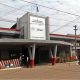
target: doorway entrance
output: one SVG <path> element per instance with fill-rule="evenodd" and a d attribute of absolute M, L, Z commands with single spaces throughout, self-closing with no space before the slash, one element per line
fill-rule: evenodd
<path fill-rule="evenodd" d="M 36 48 L 35 59 L 35 63 L 36 65 L 45 64 L 49 63 L 49 49 L 46 47 L 38 47 Z"/>

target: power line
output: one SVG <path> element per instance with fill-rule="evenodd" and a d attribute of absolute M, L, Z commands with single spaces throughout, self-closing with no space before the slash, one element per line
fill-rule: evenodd
<path fill-rule="evenodd" d="M 10 7 L 15 9 L 20 10 L 20 8 L 16 8 L 8 5 L 6 4 L 0 3 L 2 5 Z M 68 20 L 58 19 L 54 18 L 54 19 L 59 20 L 67 21 Z M 28 12 L 29 11 L 21 10 L 22 11 Z M 12 10 L 12 12 L 13 12 L 13 11 Z"/>
<path fill-rule="evenodd" d="M 7 19 L 1 18 L 0 17 L 0 21 L 8 22 L 15 23 L 17 21 Z"/>
<path fill-rule="evenodd" d="M 30 12 L 27 10 L 21 10 L 21 9 L 23 6 L 19 8 L 16 8 L 6 4 L 2 3 L 0 3 L 0 4 L 11 8 L 22 11 L 26 12 Z M 9 12 L 12 13 L 13 13 L 13 11 Z M 14 12 L 15 12 L 15 11 L 14 10 Z M 9 16 L 9 13 L 8 14 Z"/>
<path fill-rule="evenodd" d="M 19 10 L 21 9 L 20 8 L 16 8 L 3 3 L 0 3 L 2 5 L 13 8 Z M 26 10 L 20 10 L 22 11 L 26 12 Z"/>
<path fill-rule="evenodd" d="M 21 9 L 10 6 L 6 4 L 0 3 L 1 4 L 9 7 L 19 10 Z M 21 11 L 25 11 L 26 12 L 25 10 L 21 10 Z M 57 30 L 60 29 L 59 27 Z M 64 24 L 63 26 L 65 26 Z M 31 3 L 31 2 L 30 1 L 30 3 Z M 34 2 L 34 4 L 35 4 L 35 3 Z M 38 4 L 37 3 L 37 5 L 38 5 Z M 79 15 L 79 17 L 80 17 L 80 16 Z M 71 21 L 70 20 L 70 22 L 71 22 Z M 51 26 L 52 26 L 52 25 L 51 24 Z M 61 25 L 61 27 L 62 27 L 62 26 Z M 55 31 L 56 31 L 56 30 L 55 29 Z"/>
<path fill-rule="evenodd" d="M 8 22 L 12 23 L 16 23 L 17 21 L 6 19 L 0 17 L 0 21 Z M 60 26 L 58 25 L 48 25 L 51 26 Z M 26 24 L 26 22 L 21 22 L 24 23 Z"/>
<path fill-rule="evenodd" d="M 15 9 L 15 10 L 10 11 L 8 14 L 8 15 L 14 13 L 18 10 L 19 10 L 23 11 L 21 9 L 26 5 L 24 5 L 20 7 Z M 5 4 L 6 6 L 8 5 L 6 4 Z M 10 7 L 11 7 L 11 6 L 10 5 Z M 25 10 L 25 12 L 26 12 L 26 11 Z"/>
<path fill-rule="evenodd" d="M 1 18 L 0 17 L 0 21 L 8 22 L 12 23 L 16 23 L 17 21 L 7 19 Z M 64 24 L 62 27 L 59 27 L 53 31 L 51 33 L 61 29 L 63 26 L 64 28 Z M 51 26 L 60 26 L 58 25 L 48 25 Z M 21 22 L 24 23 L 26 24 L 26 22 Z"/>
<path fill-rule="evenodd" d="M 19 10 L 22 8 L 20 7 L 21 8 L 16 8 L 8 5 L 6 4 L 0 3 L 2 5 L 13 8 Z M 23 10 L 20 11 L 28 12 L 29 11 Z M 65 21 L 67 20 L 62 20 Z M 51 13 L 50 15 L 52 15 Z M 12 12 L 13 12 L 13 11 L 12 10 Z"/>
<path fill-rule="evenodd" d="M 22 1 L 29 3 L 36 5 L 37 4 L 39 6 L 40 6 L 53 10 L 57 10 L 55 11 L 61 12 L 72 15 L 76 16 L 80 16 L 80 15 L 78 15 L 76 14 L 63 11 L 53 8 L 46 6 L 39 4 L 31 2 L 27 1 L 21 0 Z"/>
<path fill-rule="evenodd" d="M 64 21 L 68 21 L 70 20 L 60 19 L 50 17 L 48 18 L 52 18 L 54 20 L 60 20 Z"/>
<path fill-rule="evenodd" d="M 17 23 L 17 21 L 13 20 L 5 19 L 0 17 L 0 21 L 8 22 L 13 23 Z M 22 21 L 21 22 L 26 24 L 26 22 Z"/>
<path fill-rule="evenodd" d="M 35 3 L 27 1 L 21 0 L 22 1 L 33 4 L 44 7 L 50 9 L 55 10 L 61 12 L 72 15 L 76 16 L 80 16 L 80 15 L 78 15 L 76 14 L 63 11 L 57 9 L 51 8 L 47 6 L 42 5 Z M 21 9 L 20 8 L 16 8 L 8 5 L 6 4 L 0 3 L 0 4 L 5 5 L 12 8 L 19 10 Z M 20 10 L 22 11 L 27 12 L 24 10 Z"/>
<path fill-rule="evenodd" d="M 8 22 L 12 23 L 16 23 L 17 21 L 7 19 L 1 18 L 0 17 L 0 21 Z M 58 25 L 48 25 L 51 26 L 60 26 Z M 24 21 L 21 22 L 26 24 L 26 22 L 22 22 Z"/>
<path fill-rule="evenodd" d="M 12 23 L 16 23 L 16 21 L 7 19 L 1 18 L 0 17 L 0 21 L 8 22 Z M 50 33 L 60 30 L 63 26 L 64 27 L 69 24 L 69 23 L 74 21 L 80 17 L 77 18 L 72 21 L 71 21 L 64 25 L 60 27 L 59 27 Z M 51 26 L 60 26 L 58 25 L 48 25 Z M 26 24 L 26 22 L 21 22 L 24 23 Z"/>
<path fill-rule="evenodd" d="M 6 4 L 0 3 L 0 4 L 13 8 L 17 10 L 19 10 L 23 7 L 17 8 L 9 6 Z M 54 18 L 54 19 L 59 20 L 67 21 L 69 20 L 59 19 Z M 9 12 L 12 13 L 16 10 Z M 21 11 L 22 11 L 22 10 L 21 9 Z M 26 12 L 26 11 L 25 10 L 25 12 Z M 51 17 L 50 16 L 50 18 L 51 18 Z"/>
<path fill-rule="evenodd" d="M 59 27 L 51 32 L 52 33 L 57 31 L 61 29 L 72 22 L 79 18 L 80 18 L 80 17 L 77 17 L 77 18 L 71 21 L 70 21 L 67 23 Z"/>
<path fill-rule="evenodd" d="M 60 26 L 58 25 L 48 25 L 51 26 Z"/>

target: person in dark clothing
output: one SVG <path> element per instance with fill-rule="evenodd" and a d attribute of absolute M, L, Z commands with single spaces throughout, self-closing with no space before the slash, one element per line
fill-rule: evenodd
<path fill-rule="evenodd" d="M 21 55 L 20 60 L 21 64 L 20 62 L 21 66 L 25 66 L 26 62 L 25 56 L 23 55 Z"/>

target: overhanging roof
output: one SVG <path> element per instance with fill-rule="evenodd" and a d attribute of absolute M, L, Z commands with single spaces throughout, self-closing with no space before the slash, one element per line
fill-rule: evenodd
<path fill-rule="evenodd" d="M 75 36 L 66 35 L 56 34 L 50 34 L 51 39 L 52 38 L 63 39 L 71 40 L 75 40 Z M 76 38 L 78 40 L 80 40 L 80 36 L 77 35 Z"/>
<path fill-rule="evenodd" d="M 16 34 L 20 34 L 20 29 L 16 29 L 4 28 L 0 28 L 0 34 L 4 34 L 4 35 L 8 34 L 9 35 L 14 34 L 12 35 Z"/>
<path fill-rule="evenodd" d="M 36 40 L 24 39 L 0 39 L 0 45 L 22 45 L 33 44 L 34 43 L 38 45 L 51 45 L 55 44 L 64 45 L 71 45 L 72 47 L 72 44 L 67 42 L 61 41 L 49 40 Z"/>

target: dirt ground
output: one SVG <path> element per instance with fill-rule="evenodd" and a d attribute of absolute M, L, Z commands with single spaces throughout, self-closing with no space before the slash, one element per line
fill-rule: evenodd
<path fill-rule="evenodd" d="M 70 63 L 58 63 L 53 66 L 49 64 L 48 65 L 44 65 L 36 66 L 33 68 L 24 68 L 12 69 L 4 70 L 0 70 L 0 80 L 80 80 L 80 65 L 77 65 L 76 62 L 72 62 Z"/>

